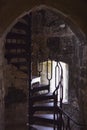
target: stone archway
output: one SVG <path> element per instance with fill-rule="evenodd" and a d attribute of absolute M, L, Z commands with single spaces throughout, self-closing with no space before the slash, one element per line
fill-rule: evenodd
<path fill-rule="evenodd" d="M 14 41 L 16 39 L 17 41 L 17 35 L 16 35 L 15 39 L 13 34 L 13 41 L 12 40 L 12 35 L 9 35 L 13 33 L 19 34 L 21 33 L 22 35 L 25 34 L 26 28 L 25 30 L 23 26 L 20 26 L 18 30 L 14 28 L 17 27 L 19 22 L 21 22 L 25 24 L 24 26 L 26 26 L 30 23 L 28 23 L 28 18 L 30 15 L 31 12 L 32 14 L 32 26 L 31 24 L 32 32 L 32 38 L 31 38 L 33 49 L 33 54 L 32 58 L 35 62 L 37 58 L 37 56 L 36 58 L 38 52 L 40 51 L 40 59 L 42 62 L 42 56 L 44 61 L 48 59 L 48 58 L 52 59 L 56 61 L 63 61 L 69 64 L 70 68 L 70 73 L 69 90 L 70 96 L 69 94 L 70 105 L 74 105 L 77 107 L 79 106 L 80 111 L 82 120 L 83 121 L 85 116 L 85 121 L 86 119 L 84 110 L 86 109 L 86 105 L 84 102 L 84 106 L 82 105 L 84 100 L 85 95 L 83 95 L 84 91 L 81 87 L 84 86 L 85 87 L 87 83 L 85 80 L 87 79 L 85 77 L 83 80 L 83 70 L 85 71 L 87 68 L 85 63 L 86 61 L 84 57 L 86 54 L 87 49 L 86 48 L 86 41 L 85 36 L 80 29 L 76 27 L 76 26 L 68 17 L 57 10 L 50 7 L 45 6 L 41 5 L 41 6 L 33 8 L 33 9 L 28 12 L 27 12 L 18 18 L 16 20 L 6 32 L 4 36 L 3 37 L 6 41 L 5 40 L 5 45 L 7 45 L 7 40 L 9 44 L 10 42 L 19 44 L 18 43 Z M 21 27 L 23 29 L 20 31 Z M 9 43 L 9 39 L 11 39 L 10 41 Z M 21 43 L 20 41 L 17 42 Z M 5 58 L 9 59 L 8 57 Z M 23 43 L 26 44 L 26 43 L 27 42 Z M 11 60 L 10 63 L 12 63 Z M 12 64 L 15 65 L 15 63 Z M 83 99 L 81 98 L 82 96 L 83 98 Z M 84 51 L 85 48 L 85 53 Z M 76 106 L 75 104 L 76 102 Z"/>

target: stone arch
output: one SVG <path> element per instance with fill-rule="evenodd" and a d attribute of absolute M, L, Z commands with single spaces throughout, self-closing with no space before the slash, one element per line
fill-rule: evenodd
<path fill-rule="evenodd" d="M 57 9 L 54 8 L 49 6 L 43 5 L 39 5 L 41 6 L 36 6 L 30 10 L 26 12 L 23 13 L 15 19 L 16 20 L 12 22 L 14 23 L 10 23 L 12 24 L 7 28 L 5 32 L 3 33 L 2 37 L 4 40 L 7 34 L 11 29 L 13 26 L 14 25 L 22 18 L 26 15 L 28 15 L 30 12 L 42 9 L 47 10 L 47 9 L 53 11 L 54 12 L 66 21 L 69 26 L 70 24 L 71 30 L 72 28 L 73 32 L 74 30 L 77 35 L 77 38 L 78 36 L 80 40 L 81 39 L 85 41 L 86 40 L 86 36 L 85 35 L 82 31 L 75 23 L 73 20 L 71 20 L 67 14 L 65 14 Z"/>
<path fill-rule="evenodd" d="M 84 117 L 82 116 L 85 116 L 83 112 L 83 110 L 85 106 L 82 106 L 83 99 L 81 99 L 81 95 L 82 93 L 81 89 L 79 89 L 80 84 L 82 83 L 85 85 L 83 82 L 83 78 L 81 81 L 81 69 L 85 68 L 83 56 L 85 55 L 81 47 L 85 48 L 86 46 L 86 38 L 84 33 L 68 18 L 68 16 L 55 9 L 48 7 L 44 5 L 41 5 L 32 9 L 28 12 L 26 12 L 22 15 L 16 19 L 3 35 L 3 39 L 5 40 L 9 32 L 11 32 L 15 25 L 20 21 L 24 19 L 27 25 L 28 23 L 27 19 L 30 15 L 31 12 L 32 14 L 32 30 L 33 36 L 32 40 L 33 44 L 33 48 L 34 50 L 37 49 L 34 55 L 35 59 L 37 58 L 35 57 L 39 47 L 41 47 L 42 53 L 41 58 L 43 55 L 43 59 L 45 60 L 48 58 L 65 62 L 69 64 L 70 68 L 70 79 L 69 86 L 70 86 L 69 90 L 70 94 L 70 102 L 72 106 L 74 102 L 75 103 L 79 106 L 81 114 L 82 120 L 85 120 L 83 119 Z M 42 45 L 38 44 L 40 41 Z M 50 55 L 50 57 L 47 56 Z M 39 18 L 38 16 L 39 13 Z M 81 52 L 82 50 L 82 53 L 79 52 Z M 39 21 L 39 25 L 38 23 Z M 38 32 L 37 30 L 38 28 Z M 40 33 L 40 37 L 39 35 Z M 54 46 L 55 44 L 55 48 Z M 77 82 L 78 80 L 78 84 Z M 71 94 L 72 92 L 72 96 Z M 80 97 L 80 101 L 79 99 Z M 46 44 L 43 44 L 44 43 Z"/>
<path fill-rule="evenodd" d="M 77 45 L 80 46 L 85 44 L 86 42 L 86 37 L 84 33 L 83 33 L 79 27 L 77 27 L 77 26 L 71 19 L 70 20 L 68 16 L 58 10 L 51 7 L 49 7 L 45 5 L 39 5 L 41 6 L 37 6 L 33 8 L 27 12 L 25 12 L 16 19 L 10 26 L 11 27 L 8 27 L 6 31 L 4 33 L 2 37 L 3 40 L 5 40 L 7 35 L 18 21 L 19 21 L 26 16 L 28 17 L 31 12 L 33 13 L 34 12 L 42 10 L 49 10 L 47 11 L 52 12 L 57 16 L 59 16 L 59 18 L 63 20 L 66 24 L 67 25 L 69 26 L 71 31 L 72 31 L 73 35 L 75 32 L 75 35 L 78 41 Z"/>

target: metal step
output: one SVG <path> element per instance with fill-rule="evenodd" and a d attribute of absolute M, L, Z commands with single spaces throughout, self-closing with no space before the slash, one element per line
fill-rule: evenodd
<path fill-rule="evenodd" d="M 33 102 L 46 100 L 53 99 L 54 100 L 56 96 L 51 93 L 49 93 L 40 95 L 31 96 L 30 100 Z"/>
<path fill-rule="evenodd" d="M 15 52 L 16 53 L 9 52 L 5 54 L 5 56 L 7 59 L 18 58 L 26 58 L 27 54 L 24 52 L 17 53 Z"/>
<path fill-rule="evenodd" d="M 13 27 L 13 28 L 18 29 L 24 30 L 27 31 L 28 29 L 28 25 L 26 23 L 21 20 L 22 21 L 18 21 Z"/>
<path fill-rule="evenodd" d="M 22 50 L 20 49 L 25 50 L 26 50 L 27 46 L 28 45 L 24 44 L 20 43 L 21 44 L 17 43 L 10 43 L 6 42 L 5 44 L 5 48 L 8 50 L 13 50 L 17 49 L 15 50 L 19 49 Z"/>
<path fill-rule="evenodd" d="M 37 92 L 45 90 L 49 91 L 49 85 L 39 84 L 37 84 L 36 87 L 35 86 L 34 88 L 32 84 L 32 90 L 31 89 L 32 94 L 33 94 Z"/>
<path fill-rule="evenodd" d="M 33 118 L 33 123 L 36 124 L 38 123 L 43 124 L 43 123 L 46 124 L 56 124 L 57 125 L 58 124 L 57 115 L 55 115 L 55 122 L 54 119 L 54 114 L 34 114 L 32 120 Z"/>
<path fill-rule="evenodd" d="M 49 111 L 53 112 L 55 107 L 55 112 L 57 109 L 58 113 L 59 111 L 57 103 L 56 106 L 55 106 L 54 102 L 47 102 L 49 103 L 44 103 L 34 104 L 33 106 L 33 110 L 34 112 L 41 111 L 46 111 L 44 112 Z"/>
<path fill-rule="evenodd" d="M 22 62 L 24 61 L 17 61 L 19 62 L 15 61 L 17 62 L 9 62 L 12 64 L 19 67 L 22 66 L 27 66 L 27 62 L 26 61 Z"/>
<path fill-rule="evenodd" d="M 26 41 L 27 38 L 25 34 L 21 34 L 13 32 L 9 32 L 6 37 L 6 39 L 12 39 L 21 40 L 19 39 Z"/>
<path fill-rule="evenodd" d="M 23 68 L 20 69 L 19 67 L 19 71 L 21 71 L 26 74 L 28 74 L 28 71 L 26 66 L 26 69 L 21 69 Z"/>
<path fill-rule="evenodd" d="M 47 126 L 36 125 L 32 125 L 31 129 L 28 130 L 35 130 L 33 129 L 38 130 L 54 130 L 53 127 Z"/>

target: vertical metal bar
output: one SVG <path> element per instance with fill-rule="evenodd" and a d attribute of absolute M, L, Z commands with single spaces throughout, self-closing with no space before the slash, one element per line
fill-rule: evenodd
<path fill-rule="evenodd" d="M 53 62 L 54 61 L 50 60 L 51 64 L 50 63 L 51 67 L 51 71 L 50 72 L 51 72 L 51 76 L 49 76 L 49 66 L 48 64 L 49 60 L 47 60 L 47 67 L 46 65 L 47 69 L 47 79 L 49 83 L 49 87 L 50 86 L 50 82 L 52 78 L 52 72 L 53 66 Z M 50 92 L 50 87 L 49 90 Z"/>
<path fill-rule="evenodd" d="M 61 76 L 59 74 L 60 74 L 60 70 L 59 70 L 60 68 L 57 61 L 57 63 L 55 67 L 55 89 L 58 86 L 59 78 Z M 58 70 L 57 69 L 58 69 Z M 58 91 L 57 92 L 58 92 Z M 58 93 L 57 93 L 58 94 Z"/>
<path fill-rule="evenodd" d="M 70 119 L 71 118 L 67 117 L 67 121 L 66 130 L 71 130 L 70 123 Z"/>
<path fill-rule="evenodd" d="M 60 67 L 61 71 L 60 80 L 60 106 L 62 109 L 62 105 L 63 95 L 63 87 L 62 83 L 63 77 L 63 71 L 61 63 L 59 62 Z"/>
<path fill-rule="evenodd" d="M 43 62 L 38 61 L 40 62 L 36 63 L 38 64 L 37 67 L 37 71 L 38 69 L 39 76 L 41 76 L 41 73 L 43 69 Z"/>
<path fill-rule="evenodd" d="M 55 89 L 57 85 L 57 73 L 58 63 L 57 61 L 55 68 Z"/>
<path fill-rule="evenodd" d="M 54 116 L 53 114 L 54 118 L 54 123 L 53 124 L 54 130 L 56 129 L 55 122 L 55 121 L 57 117 L 56 118 L 57 114 L 56 112 L 57 106 L 57 96 L 55 96 L 54 99 L 54 114 L 53 112 Z"/>

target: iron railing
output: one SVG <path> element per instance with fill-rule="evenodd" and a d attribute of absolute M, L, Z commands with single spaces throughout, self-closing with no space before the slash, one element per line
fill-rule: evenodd
<path fill-rule="evenodd" d="M 56 73 L 56 71 L 58 67 L 60 72 L 58 73 L 61 75 L 58 75 L 59 81 L 58 85 L 59 86 L 55 86 L 55 90 L 53 91 L 54 99 L 54 130 L 56 130 L 56 124 L 55 126 L 56 118 L 58 120 L 60 119 L 58 118 L 62 119 L 62 115 L 61 111 L 60 114 L 57 114 L 58 103 L 57 105 L 58 101 L 60 104 L 59 105 L 61 109 L 62 107 L 63 93 L 63 87 L 62 83 L 63 79 L 63 70 L 62 66 L 60 62 L 57 62 L 57 64 L 55 68 L 55 75 Z M 60 121 L 60 127 L 58 124 L 57 128 L 58 126 L 58 130 L 60 129 L 62 124 L 61 123 Z M 61 99 L 58 99 L 58 95 L 59 93 L 57 92 L 60 92 L 60 97 L 59 98 Z M 56 75 L 55 76 L 55 83 L 56 81 Z M 54 84 L 56 85 L 56 83 Z M 60 116 L 60 117 L 59 117 L 59 116 Z"/>
<path fill-rule="evenodd" d="M 62 116 L 59 116 L 58 123 L 57 130 L 86 130 L 87 129 L 87 125 L 82 123 L 77 122 L 75 119 L 71 118 L 71 116 L 61 108 L 59 107 L 58 106 L 58 111 L 60 111 L 60 115 Z M 58 114 L 59 114 L 59 113 L 58 112 Z"/>

